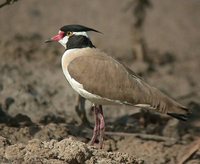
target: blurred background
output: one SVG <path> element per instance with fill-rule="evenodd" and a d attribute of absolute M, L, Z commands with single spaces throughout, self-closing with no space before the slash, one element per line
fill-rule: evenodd
<path fill-rule="evenodd" d="M 200 144 L 200 124 L 200 74 L 200 4 L 200 0 L 170 0 L 166 1 L 152 0 L 129 0 L 125 1 L 119 0 L 89 0 L 61 0 L 57 1 L 53 0 L 11 0 L 12 4 L 8 5 L 6 0 L 0 0 L 0 100 L 0 135 L 8 138 L 13 143 L 26 142 L 32 138 L 38 138 L 42 140 L 56 139 L 60 140 L 70 135 L 77 137 L 84 142 L 88 142 L 91 134 L 75 111 L 76 100 L 76 94 L 67 83 L 61 69 L 60 61 L 64 50 L 60 44 L 53 44 L 47 45 L 43 42 L 57 33 L 61 26 L 71 24 L 81 24 L 100 31 L 104 34 L 91 33 L 91 39 L 96 46 L 127 65 L 149 83 L 158 88 L 192 110 L 193 114 L 191 119 L 186 124 L 165 116 L 152 113 L 137 108 L 122 106 L 108 106 L 104 107 L 108 133 L 106 137 L 105 146 L 106 150 L 125 152 L 144 159 L 150 163 L 178 163 L 186 153 L 186 158 L 187 163 L 199 162 L 200 150 L 193 148 L 193 142 Z M 86 101 L 86 117 L 92 125 L 93 119 L 90 110 L 90 103 Z M 190 147 L 193 151 L 192 155 L 187 153 Z M 128 135 L 134 133 L 141 137 Z M 156 136 L 162 137 L 161 142 Z"/>

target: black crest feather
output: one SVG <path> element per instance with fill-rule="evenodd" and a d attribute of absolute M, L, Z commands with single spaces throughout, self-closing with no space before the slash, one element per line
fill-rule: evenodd
<path fill-rule="evenodd" d="M 74 24 L 72 25 L 66 25 L 60 28 L 61 31 L 66 32 L 70 31 L 75 32 L 90 31 L 94 31 L 95 32 L 102 33 L 94 29 L 81 25 L 78 25 Z"/>

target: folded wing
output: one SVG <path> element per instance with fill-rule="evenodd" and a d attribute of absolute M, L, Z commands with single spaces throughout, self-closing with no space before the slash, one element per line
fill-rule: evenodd
<path fill-rule="evenodd" d="M 186 120 L 189 113 L 188 109 L 178 103 L 161 92 L 157 89 L 149 85 L 136 75 L 133 71 L 121 64 L 117 61 L 111 57 L 100 51 L 96 49 L 91 49 L 89 55 L 84 55 L 76 58 L 69 64 L 68 69 L 70 75 L 77 81 L 82 84 L 84 89 L 89 92 L 100 96 L 106 98 L 119 101 L 122 103 L 127 104 L 133 105 L 141 107 L 147 107 L 154 110 L 162 113 L 166 113 L 174 117 L 182 120 Z"/>

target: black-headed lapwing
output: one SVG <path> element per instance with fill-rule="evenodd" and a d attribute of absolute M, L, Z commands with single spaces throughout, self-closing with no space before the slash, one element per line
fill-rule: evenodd
<path fill-rule="evenodd" d="M 103 114 L 102 105 L 115 104 L 125 104 L 152 109 L 161 113 L 165 113 L 178 119 L 186 121 L 190 111 L 185 107 L 167 96 L 157 89 L 147 84 L 131 70 L 94 46 L 88 35 L 89 31 L 99 32 L 99 31 L 80 25 L 66 25 L 59 29 L 58 34 L 45 42 L 56 41 L 62 44 L 66 50 L 62 57 L 62 68 L 65 76 L 72 88 L 87 100 L 91 101 L 95 116 L 95 125 L 92 138 L 90 143 L 93 144 L 99 135 L 100 147 L 102 149 L 105 127 L 104 116 Z"/>

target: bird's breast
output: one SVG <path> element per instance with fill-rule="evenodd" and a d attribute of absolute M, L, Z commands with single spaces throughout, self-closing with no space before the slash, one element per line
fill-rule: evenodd
<path fill-rule="evenodd" d="M 78 50 L 76 49 L 71 49 L 66 51 L 65 51 L 64 55 L 63 53 L 61 64 L 62 62 L 62 69 L 65 76 L 69 83 L 75 91 L 79 92 L 79 90 L 83 88 L 82 84 L 81 84 L 74 79 L 73 78 L 69 73 L 68 69 L 68 65 L 77 57 L 78 57 L 76 51 Z"/>

